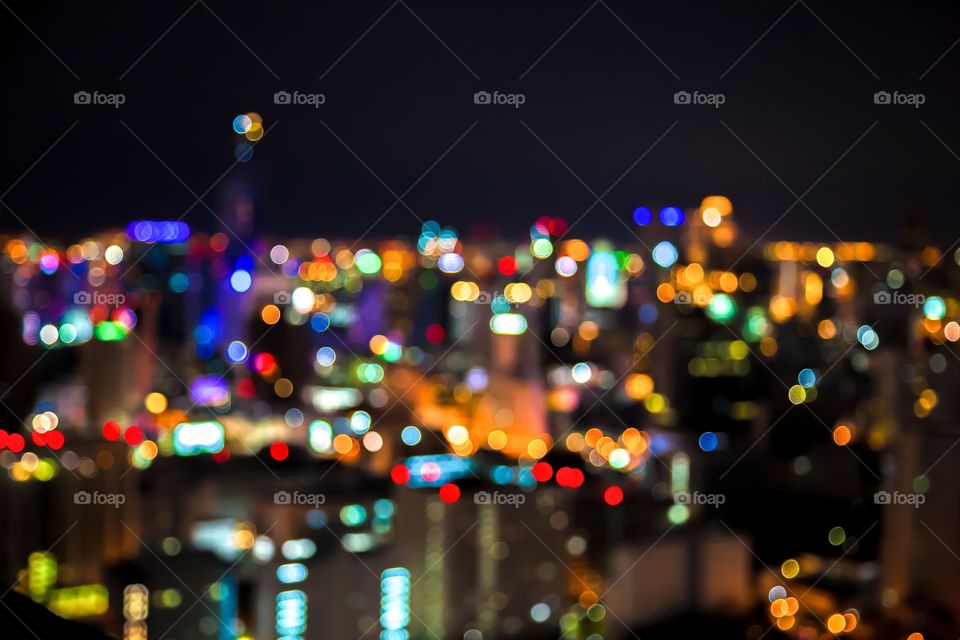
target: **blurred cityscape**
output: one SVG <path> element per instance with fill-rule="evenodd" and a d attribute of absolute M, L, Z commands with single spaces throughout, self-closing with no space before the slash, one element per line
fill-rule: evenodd
<path fill-rule="evenodd" d="M 0 576 L 17 592 L 55 614 L 127 640 L 355 638 L 408 639 L 603 638 L 954 638 L 960 611 L 955 548 L 960 548 L 957 400 L 947 392 L 958 384 L 959 256 L 941 254 L 916 224 L 906 224 L 899 246 L 850 241 L 813 244 L 741 236 L 730 199 L 715 195 L 685 206 L 640 206 L 624 216 L 621 238 L 588 238 L 580 220 L 540 217 L 521 241 L 424 222 L 409 238 L 283 238 L 254 236 L 252 200 L 239 180 L 224 188 L 221 231 L 202 233 L 177 220 L 145 220 L 51 246 L 25 234 L 0 237 L 0 403 L 3 407 Z M 2 614 L 27 615 L 5 593 Z"/>

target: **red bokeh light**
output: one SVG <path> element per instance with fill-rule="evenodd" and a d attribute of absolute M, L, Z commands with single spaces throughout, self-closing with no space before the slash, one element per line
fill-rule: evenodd
<path fill-rule="evenodd" d="M 515 258 L 511 256 L 504 256 L 499 259 L 498 264 L 498 269 L 500 273 L 506 276 L 510 276 L 516 274 L 517 270 L 517 266 Z"/>
<path fill-rule="evenodd" d="M 17 433 L 9 434 L 7 441 L 7 445 L 10 450 L 15 453 L 20 453 L 23 449 L 25 445 L 25 441 L 22 435 Z"/>
<path fill-rule="evenodd" d="M 556 481 L 561 486 L 571 488 L 578 488 L 584 483 L 584 473 L 578 469 L 567 467 L 561 467 L 556 473 Z"/>
<path fill-rule="evenodd" d="M 549 226 L 553 220 L 547 216 L 540 216 L 534 224 L 534 228 L 539 232 L 543 234 L 549 233 Z"/>
<path fill-rule="evenodd" d="M 45 446 L 46 442 L 45 434 L 41 433 L 42 432 L 32 431 L 31 435 L 34 445 L 39 446 Z"/>
<path fill-rule="evenodd" d="M 0 451 L 6 448 L 8 443 L 9 433 L 4 430 L 0 430 Z"/>
<path fill-rule="evenodd" d="M 533 466 L 532 473 L 533 477 L 539 482 L 546 482 L 552 477 L 553 473 L 552 467 L 549 463 L 541 461 L 537 463 Z"/>
<path fill-rule="evenodd" d="M 279 461 L 285 460 L 289 454 L 289 448 L 287 444 L 283 442 L 274 442 L 270 447 L 270 454 L 273 459 Z"/>
<path fill-rule="evenodd" d="M 393 482 L 399 485 L 405 485 L 409 480 L 411 475 L 409 470 L 404 464 L 396 464 L 391 470 L 390 474 Z"/>
<path fill-rule="evenodd" d="M 238 382 L 236 388 L 238 396 L 245 399 L 253 398 L 255 393 L 255 387 L 252 381 L 248 379 L 243 379 Z"/>
<path fill-rule="evenodd" d="M 425 334 L 428 341 L 432 344 L 440 344 L 445 339 L 445 330 L 440 324 L 431 324 L 426 330 Z"/>
<path fill-rule="evenodd" d="M 131 425 L 123 432 L 124 439 L 128 445 L 133 446 L 139 445 L 144 440 L 144 435 L 141 429 L 135 425 Z"/>
<path fill-rule="evenodd" d="M 610 486 L 604 491 L 603 498 L 608 505 L 613 506 L 619 505 L 624 500 L 624 491 L 618 486 Z"/>
<path fill-rule="evenodd" d="M 558 237 L 565 235 L 568 230 L 569 226 L 563 218 L 553 218 L 548 225 L 551 236 Z"/>
<path fill-rule="evenodd" d="M 262 374 L 273 370 L 276 366 L 276 359 L 269 353 L 259 353 L 254 358 L 253 362 L 254 368 L 257 372 Z"/>
<path fill-rule="evenodd" d="M 441 486 L 439 490 L 439 497 L 446 503 L 453 503 L 459 500 L 461 492 L 458 486 L 452 483 L 448 483 Z"/>
<path fill-rule="evenodd" d="M 65 440 L 63 433 L 59 431 L 52 431 L 45 434 L 46 446 L 54 450 L 60 450 L 64 444 Z"/>
<path fill-rule="evenodd" d="M 212 454 L 211 456 L 215 462 L 220 463 L 224 463 L 228 461 L 230 457 L 230 451 L 228 447 L 224 446 L 220 451 Z"/>
<path fill-rule="evenodd" d="M 115 441 L 119 439 L 121 435 L 121 429 L 118 423 L 112 421 L 108 421 L 103 426 L 102 433 L 105 438 L 110 441 Z"/>

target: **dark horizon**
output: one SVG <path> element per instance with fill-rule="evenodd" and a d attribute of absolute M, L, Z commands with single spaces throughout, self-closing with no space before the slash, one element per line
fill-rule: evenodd
<path fill-rule="evenodd" d="M 862 7 L 809 2 L 686 7 L 609 2 L 445 5 L 429 2 L 264 7 L 246 2 L 88 8 L 64 4 L 57 10 L 13 1 L 4 10 L 2 51 L 13 64 L 6 75 L 7 137 L 0 230 L 67 237 L 96 229 L 123 227 L 134 218 L 179 218 L 235 161 L 231 119 L 242 112 L 259 112 L 268 131 L 250 162 L 234 167 L 225 180 L 241 181 L 253 192 L 258 232 L 352 237 L 365 232 L 413 183 L 417 184 L 376 226 L 376 235 L 416 234 L 421 217 L 466 231 L 476 222 L 489 223 L 507 237 L 521 237 L 540 214 L 578 219 L 620 176 L 624 177 L 585 217 L 580 233 L 587 237 L 622 233 L 636 205 L 695 207 L 705 195 L 727 195 L 745 235 L 757 239 L 812 186 L 810 192 L 770 230 L 767 239 L 895 241 L 906 216 L 925 216 L 935 242 L 947 249 L 960 233 L 960 222 L 940 214 L 953 204 L 952 184 L 960 175 L 960 129 L 950 116 L 958 94 L 952 79 L 960 63 L 958 7 L 942 2 L 908 14 L 889 2 Z M 273 104 L 273 94 L 280 90 L 325 94 L 322 106 Z M 124 94 L 121 107 L 73 104 L 75 91 Z M 473 104 L 474 92 L 524 93 L 523 106 Z M 924 94 L 922 106 L 873 104 L 876 91 Z M 676 91 L 724 94 L 722 106 L 674 104 Z M 220 225 L 205 207 L 197 204 L 185 218 L 195 229 L 215 231 Z M 218 186 L 203 201 L 218 213 Z"/>

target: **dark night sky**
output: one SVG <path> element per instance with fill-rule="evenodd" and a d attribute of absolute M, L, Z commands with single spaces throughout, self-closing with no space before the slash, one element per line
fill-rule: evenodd
<path fill-rule="evenodd" d="M 694 206 L 704 194 L 723 193 L 733 200 L 736 217 L 751 237 L 763 233 L 796 200 L 761 160 L 799 196 L 834 165 L 804 200 L 843 239 L 893 239 L 907 212 L 923 212 L 943 247 L 960 235 L 960 219 L 953 212 L 960 162 L 933 134 L 960 154 L 960 127 L 957 123 L 959 46 L 919 79 L 960 37 L 960 6 L 955 3 L 787 2 L 431 2 L 387 2 L 220 2 L 184 2 L 65 3 L 6 0 L 10 10 L 0 7 L 5 145 L 0 161 L 0 193 L 5 192 L 76 121 L 80 122 L 1 199 L 40 236 L 68 238 L 139 218 L 178 218 L 196 199 L 121 123 L 128 125 L 196 194 L 204 193 L 234 162 L 231 120 L 238 112 L 259 111 L 270 129 L 250 163 L 236 166 L 224 181 L 248 180 L 255 194 L 258 231 L 305 235 L 356 235 L 365 231 L 395 200 L 344 144 L 399 195 L 405 191 L 477 121 L 476 125 L 403 199 L 418 215 L 465 229 L 485 221 L 518 238 L 539 214 L 578 219 L 596 199 L 527 128 L 533 131 L 599 196 L 676 121 L 676 125 L 603 199 L 625 221 L 636 204 Z M 802 205 L 797 205 L 767 237 L 832 240 L 834 236 Z M 626 233 L 607 208 L 597 204 L 576 230 L 583 236 Z M 374 235 L 418 232 L 419 222 L 399 204 L 375 228 Z M 927 102 L 919 108 L 873 104 L 874 91 L 923 92 Z M 281 90 L 325 93 L 323 107 L 273 105 L 273 92 Z M 473 93 L 481 89 L 526 95 L 523 107 L 473 105 Z M 673 104 L 677 90 L 724 93 L 722 108 Z M 124 93 L 123 107 L 74 105 L 77 90 Z M 218 222 L 199 205 L 185 219 L 197 228 L 214 230 Z M 0 230 L 22 229 L 7 209 L 0 209 Z M 217 187 L 204 200 L 217 209 Z"/>

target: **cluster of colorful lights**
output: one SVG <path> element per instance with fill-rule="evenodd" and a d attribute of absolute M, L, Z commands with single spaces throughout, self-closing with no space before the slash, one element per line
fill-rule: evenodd
<path fill-rule="evenodd" d="M 794 322 L 804 322 L 824 345 L 855 347 L 850 366 L 862 371 L 880 345 L 881 326 L 829 310 L 858 295 L 857 264 L 891 260 L 891 248 L 867 243 L 823 245 L 777 242 L 764 247 L 765 259 L 783 266 L 779 282 L 767 284 L 757 272 L 709 267 L 708 245 L 729 248 L 736 236 L 730 201 L 711 195 L 695 211 L 663 206 L 655 218 L 670 236 L 647 250 L 616 249 L 610 242 L 566 238 L 568 224 L 560 218 L 541 217 L 530 228 L 530 241 L 512 249 L 467 246 L 454 229 L 432 221 L 423 224 L 414 247 L 398 239 L 358 249 L 321 238 L 284 244 L 255 243 L 257 255 L 241 253 L 225 234 L 196 234 L 180 221 L 134 221 L 125 230 L 58 249 L 13 238 L 2 246 L 20 291 L 24 343 L 55 348 L 125 340 L 136 328 L 151 293 L 174 299 L 212 284 L 226 299 L 248 300 L 261 327 L 303 327 L 315 341 L 307 354 L 316 380 L 297 382 L 296 366 L 231 325 L 214 305 L 200 313 L 191 336 L 199 371 L 181 391 L 152 390 L 142 399 L 146 413 L 120 416 L 102 426 L 104 440 L 126 447 L 127 464 L 145 470 L 157 456 L 208 456 L 224 464 L 234 451 L 252 451 L 280 464 L 297 446 L 316 456 L 351 463 L 377 455 L 394 456 L 390 476 L 396 485 L 434 491 L 448 505 L 462 500 L 462 481 L 484 472 L 495 484 L 513 484 L 528 492 L 553 481 L 561 488 L 600 487 L 601 502 L 615 508 L 630 498 L 653 455 L 671 459 L 673 488 L 682 486 L 683 451 L 722 452 L 730 440 L 723 431 L 699 431 L 686 444 L 668 430 L 677 425 L 677 409 L 643 357 L 622 377 L 590 350 L 608 327 L 593 311 L 621 310 L 641 288 L 652 291 L 638 307 L 635 353 L 647 353 L 655 343 L 652 327 L 669 304 L 680 317 L 702 317 L 718 328 L 717 339 L 700 342 L 686 365 L 692 378 L 744 377 L 752 374 L 751 354 L 773 361 Z M 335 337 L 362 322 L 366 311 L 356 300 L 363 291 L 389 285 L 431 292 L 448 288 L 451 315 L 461 319 L 478 306 L 489 313 L 489 332 L 506 341 L 528 334 L 535 314 L 555 302 L 561 316 L 548 333 L 552 346 L 571 350 L 579 362 L 549 367 L 546 406 L 555 413 L 569 413 L 591 394 L 615 393 L 643 408 L 644 427 L 587 424 L 555 443 L 549 433 L 517 430 L 509 410 L 480 425 L 462 418 L 488 395 L 492 372 L 472 361 L 453 382 L 429 381 L 453 410 L 438 419 L 399 428 L 399 444 L 411 448 L 441 445 L 449 452 L 407 456 L 388 444 L 392 436 L 375 412 L 395 404 L 389 389 L 410 388 L 414 371 L 428 368 L 431 348 L 450 345 L 453 330 L 439 323 L 379 328 L 348 344 Z M 66 442 L 55 410 L 39 406 L 30 421 L 30 438 L 0 430 L 1 463 L 15 481 L 50 480 L 60 465 L 79 468 L 85 477 L 115 464 L 106 449 L 93 460 L 68 451 L 58 460 L 25 449 L 60 451 Z M 924 298 L 910 324 L 914 336 L 935 346 L 960 340 L 960 301 L 944 292 Z M 146 245 L 167 245 L 177 256 L 216 263 L 208 275 L 185 264 L 174 268 L 166 281 L 139 287 L 128 274 Z M 890 427 L 881 420 L 847 420 L 833 426 L 832 441 L 843 448 L 864 439 L 873 450 L 886 447 Z M 813 628 L 802 619 L 801 602 L 779 585 L 770 589 L 770 616 L 781 630 Z M 292 590 L 277 595 L 277 633 L 302 634 L 306 607 L 304 592 Z M 238 145 L 237 160 L 248 161 L 264 130 L 259 115 L 245 114 L 234 119 L 233 130 L 247 141 Z M 802 368 L 786 393 L 790 404 L 814 403 L 822 375 L 815 368 Z M 939 403 L 924 373 L 916 372 L 911 382 L 916 418 L 926 418 Z M 825 631 L 848 634 L 858 627 L 861 614 L 853 609 L 827 614 Z M 882 286 L 898 293 L 918 269 L 891 261 Z M 275 570 L 281 584 L 297 584 L 308 577 L 304 563 L 288 561 Z M 388 639 L 406 637 L 395 592 L 390 591 Z M 555 467 L 545 459 L 558 444 L 579 456 L 578 466 Z M 340 512 L 341 523 L 354 528 L 368 520 L 363 505 L 347 505 Z M 68 284 L 53 301 L 27 294 L 28 289 L 62 280 Z M 757 415 L 756 403 L 745 401 L 728 406 L 732 419 L 746 421 Z M 275 406 L 254 421 L 236 418 L 265 398 Z M 673 525 L 687 521 L 691 509 L 673 504 L 666 517 Z M 640 227 L 655 226 L 653 211 L 639 206 L 632 216 Z M 797 578 L 805 561 L 787 560 L 781 571 L 786 580 Z M 916 263 L 930 268 L 940 262 L 940 252 L 928 247 Z M 581 293 L 590 315 L 570 310 L 564 300 Z M 508 464 L 478 464 L 481 451 L 514 459 Z M 344 543 L 354 549 L 369 549 L 370 540 L 357 531 Z M 946 362 L 939 352 L 928 359 L 931 373 L 943 372 Z M 828 535 L 832 546 L 844 545 L 845 530 L 835 526 Z M 196 407 L 208 409 L 221 419 L 191 420 Z M 60 609 L 86 606 L 65 591 Z M 597 602 L 588 602 L 583 611 L 602 617 Z M 262 287 L 271 281 L 279 283 L 264 302 Z M 130 638 L 140 633 L 139 620 L 131 619 Z M 533 619 L 550 617 L 538 604 Z M 77 298 L 88 287 L 97 293 Z"/>

